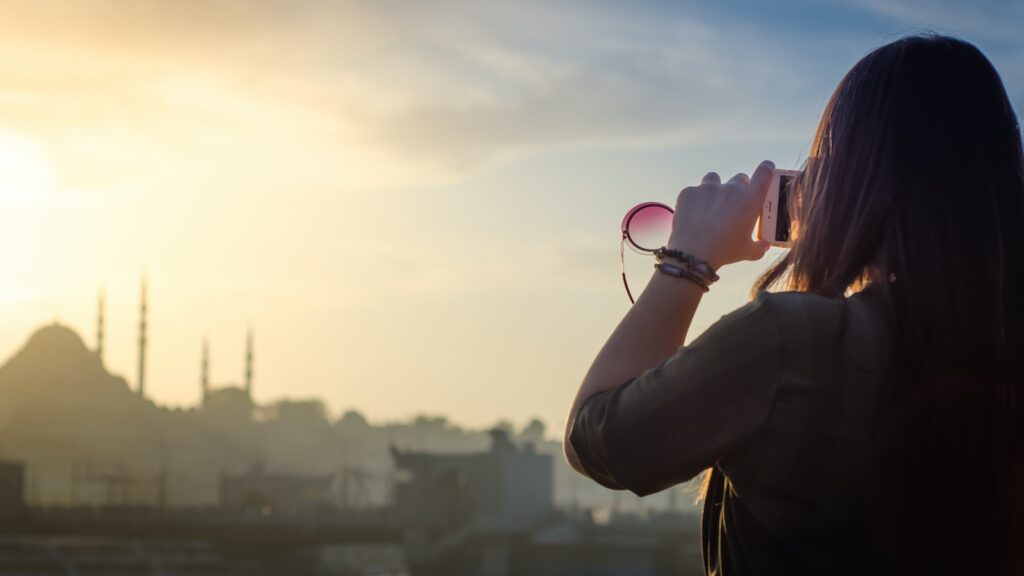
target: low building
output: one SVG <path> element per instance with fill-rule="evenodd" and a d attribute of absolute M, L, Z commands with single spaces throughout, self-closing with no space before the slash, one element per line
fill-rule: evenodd
<path fill-rule="evenodd" d="M 550 455 L 536 452 L 530 444 L 520 447 L 513 445 L 505 431 L 498 429 L 491 431 L 492 443 L 490 451 L 470 454 L 444 454 L 404 451 L 391 447 L 397 474 L 393 500 L 398 516 L 404 524 L 427 530 L 449 530 L 469 526 L 480 528 L 516 531 L 526 530 L 545 520 L 553 511 L 553 463 Z"/>
<path fill-rule="evenodd" d="M 0 519 L 17 517 L 24 513 L 26 504 L 25 499 L 25 467 L 23 463 L 19 462 L 0 461 Z"/>
<path fill-rule="evenodd" d="M 281 514 L 291 516 L 317 513 L 334 509 L 332 498 L 335 475 L 304 475 L 273 473 L 268 473 L 261 467 L 255 467 L 243 474 L 221 474 L 219 484 L 219 501 L 222 508 L 259 515 Z"/>
<path fill-rule="evenodd" d="M 394 489 L 395 512 L 403 531 L 403 542 L 409 567 L 413 576 L 559 576 L 563 574 L 599 574 L 603 576 L 674 576 L 701 573 L 698 515 L 691 514 L 669 514 L 635 517 L 616 515 L 597 523 L 591 514 L 566 515 L 553 507 L 553 456 L 536 452 L 529 443 L 516 447 L 503 430 L 494 430 L 490 451 L 467 454 L 442 454 L 391 450 L 398 476 Z"/>

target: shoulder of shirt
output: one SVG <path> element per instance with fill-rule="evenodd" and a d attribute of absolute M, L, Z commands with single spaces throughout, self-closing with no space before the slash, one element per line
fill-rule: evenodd
<path fill-rule="evenodd" d="M 842 306 L 842 299 L 830 299 L 814 293 L 790 291 L 786 292 L 770 292 L 763 290 L 758 290 L 751 301 L 721 317 L 721 326 L 742 327 L 774 325 L 781 339 L 788 339 L 795 332 L 803 331 L 808 324 L 819 326 L 825 324 L 834 324 L 839 317 L 839 313 Z M 715 332 L 718 326 L 712 326 L 708 332 Z"/>
<path fill-rule="evenodd" d="M 790 318 L 794 316 L 804 317 L 816 323 L 820 322 L 837 321 L 843 308 L 848 302 L 849 298 L 830 298 L 817 293 L 796 291 L 770 292 L 759 289 L 751 303 L 760 302 L 764 305 L 770 306 L 775 314 L 782 319 Z"/>
<path fill-rule="evenodd" d="M 843 298 L 829 298 L 814 292 L 790 291 L 771 292 L 764 290 L 758 290 L 755 295 L 754 301 L 761 300 L 767 301 L 773 306 L 777 308 L 802 307 L 802 308 L 828 306 L 837 306 L 841 304 Z"/>
<path fill-rule="evenodd" d="M 796 319 L 808 317 L 820 321 L 833 310 L 837 315 L 842 302 L 813 293 L 792 291 L 784 292 L 771 292 L 759 289 L 751 300 L 725 317 L 760 317 L 767 321 L 773 321 L 779 324 L 781 329 L 793 324 Z"/>
<path fill-rule="evenodd" d="M 841 342 L 846 356 L 864 369 L 873 370 L 878 367 L 879 360 L 875 342 L 880 335 L 874 333 L 879 328 L 868 318 L 857 318 L 870 315 L 870 311 L 856 295 L 849 297 L 830 298 L 817 293 L 796 291 L 770 292 L 760 290 L 751 303 L 758 302 L 770 306 L 778 324 L 782 338 L 792 342 L 805 341 L 809 338 L 827 338 L 832 335 L 837 336 L 837 342 Z M 841 315 L 844 307 L 848 309 L 843 335 L 839 334 Z M 795 334 L 799 331 L 805 334 Z"/>

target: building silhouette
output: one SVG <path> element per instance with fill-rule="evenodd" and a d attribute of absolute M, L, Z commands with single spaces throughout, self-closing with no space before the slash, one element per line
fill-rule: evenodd
<path fill-rule="evenodd" d="M 222 474 L 219 479 L 219 505 L 226 509 L 261 515 L 280 514 L 294 516 L 334 510 L 334 475 L 329 474 L 315 475 L 303 475 L 269 471 L 258 465 L 241 474 Z"/>
<path fill-rule="evenodd" d="M 24 514 L 26 505 L 25 496 L 25 469 L 24 464 L 20 462 L 0 461 L 0 521 L 6 522 L 18 518 Z"/>
<path fill-rule="evenodd" d="M 398 471 L 393 500 L 396 517 L 402 525 L 405 555 L 412 574 L 458 576 L 561 576 L 565 574 L 599 574 L 607 576 L 672 576 L 704 574 L 700 562 L 697 515 L 666 514 L 643 518 L 616 515 L 599 524 L 590 515 L 565 515 L 553 505 L 553 455 L 536 452 L 531 443 L 515 446 L 504 429 L 491 430 L 492 445 L 489 451 L 467 454 L 445 454 L 391 450 Z"/>
<path fill-rule="evenodd" d="M 210 385 L 209 369 L 210 365 L 209 340 L 204 338 L 202 349 L 201 372 L 200 382 L 202 394 L 201 410 L 207 415 L 224 423 L 235 424 L 250 422 L 255 417 L 256 405 L 252 397 L 253 383 L 253 363 L 254 359 L 252 330 L 247 331 L 243 385 L 227 384 L 215 388 Z"/>
<path fill-rule="evenodd" d="M 141 288 L 140 315 L 138 341 L 138 368 L 137 391 L 139 397 L 145 398 L 145 380 L 147 333 L 147 285 L 146 278 L 143 276 Z"/>
<path fill-rule="evenodd" d="M 325 556 L 306 553 L 328 539 L 385 542 L 413 575 L 538 576 L 591 573 L 612 576 L 657 576 L 700 572 L 695 515 L 675 513 L 635 515 L 614 504 L 611 510 L 581 506 L 583 489 L 574 489 L 570 506 L 556 506 L 558 476 L 566 473 L 557 441 L 545 440 L 542 422 L 532 421 L 517 435 L 510 426 L 500 426 L 488 435 L 454 426 L 441 416 L 421 416 L 410 421 L 375 425 L 353 410 L 336 419 L 318 399 L 281 399 L 261 407 L 254 400 L 254 333 L 246 330 L 243 370 L 237 383 L 214 386 L 210 371 L 212 357 L 209 337 L 202 340 L 199 382 L 203 400 L 196 407 L 167 409 L 145 398 L 145 359 L 148 342 L 148 293 L 143 280 L 138 323 L 139 380 L 134 387 L 103 365 L 106 322 L 104 292 L 97 297 L 96 344 L 91 350 L 72 329 L 56 323 L 40 328 L 0 369 L 0 456 L 13 464 L 0 464 L 0 522 L 23 509 L 27 534 L 0 540 L 0 575 L 25 573 L 23 562 L 81 568 L 101 554 L 113 565 L 130 564 L 144 570 L 154 562 L 166 568 L 172 553 L 193 574 L 255 573 L 230 571 L 236 558 L 221 555 L 220 538 L 243 543 L 253 552 L 244 562 L 262 562 L 268 543 L 281 547 L 275 557 L 288 564 L 288 574 L 339 573 L 324 568 Z M 142 527 L 175 540 L 165 548 L 151 548 L 137 532 Z M 66 548 L 47 533 L 82 536 L 81 548 Z M 180 540 L 184 521 L 198 541 Z"/>
<path fill-rule="evenodd" d="M 394 502 L 403 522 L 429 530 L 442 529 L 456 529 L 466 526 L 505 530 L 523 530 L 535 525 L 550 515 L 554 508 L 552 497 L 553 477 L 553 463 L 550 455 L 537 453 L 531 444 L 519 447 L 512 443 L 505 429 L 495 429 L 490 432 L 492 443 L 490 451 L 465 454 L 445 454 L 405 451 L 392 447 L 392 454 L 400 481 L 395 485 Z"/>
<path fill-rule="evenodd" d="M 105 294 L 102 288 L 98 292 L 97 311 L 96 349 L 96 354 L 102 364 L 104 353 L 105 307 Z"/>

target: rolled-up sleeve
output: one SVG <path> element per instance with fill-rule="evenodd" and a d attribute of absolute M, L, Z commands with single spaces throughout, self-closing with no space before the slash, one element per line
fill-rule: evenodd
<path fill-rule="evenodd" d="M 570 430 L 569 440 L 587 475 L 611 489 L 627 489 L 642 497 L 690 479 L 706 468 L 747 446 L 768 418 L 782 374 L 784 361 L 780 330 L 768 293 L 760 290 L 752 301 L 719 319 L 700 336 L 658 364 L 617 387 L 588 397 L 579 407 Z"/>

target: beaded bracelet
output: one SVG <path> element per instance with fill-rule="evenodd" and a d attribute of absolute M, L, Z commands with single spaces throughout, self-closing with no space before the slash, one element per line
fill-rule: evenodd
<path fill-rule="evenodd" d="M 679 278 L 685 278 L 695 283 L 705 292 L 709 291 L 709 287 L 703 278 L 689 269 L 673 265 L 666 262 L 656 262 L 655 268 L 666 274 Z"/>
<path fill-rule="evenodd" d="M 656 268 L 665 273 L 673 276 L 687 278 L 697 283 L 707 292 L 710 285 L 720 278 L 706 261 L 700 260 L 690 253 L 665 247 L 661 247 L 654 252 L 657 259 Z M 667 257 L 674 259 L 683 265 L 679 266 L 662 261 Z"/>
<path fill-rule="evenodd" d="M 667 257 L 676 259 L 676 260 L 690 264 L 695 264 L 697 261 L 696 257 L 689 253 L 674 249 L 671 249 L 666 246 L 664 246 L 655 250 L 654 254 L 659 261 Z"/>

